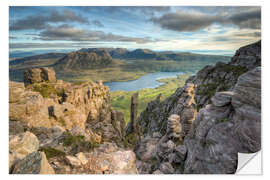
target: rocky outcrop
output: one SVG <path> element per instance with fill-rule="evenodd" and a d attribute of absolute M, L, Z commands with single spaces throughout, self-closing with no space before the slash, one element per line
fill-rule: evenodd
<path fill-rule="evenodd" d="M 156 132 L 160 132 L 163 136 L 166 132 L 167 124 L 168 117 L 173 114 L 177 114 L 181 117 L 180 121 L 183 127 L 183 136 L 190 130 L 192 122 L 195 118 L 197 112 L 196 109 L 196 104 L 194 100 L 194 94 L 195 84 L 188 83 L 182 88 L 178 88 L 175 93 L 166 99 L 162 102 L 160 102 L 160 95 L 153 101 L 149 103 L 145 111 L 142 112 L 139 119 L 139 124 L 144 135 L 144 136 L 148 135 L 152 136 Z"/>
<path fill-rule="evenodd" d="M 57 80 L 56 82 L 50 81 L 50 73 L 44 69 L 31 69 L 24 74 L 35 73 L 35 76 L 26 76 L 27 87 L 22 83 L 10 82 L 9 116 L 10 120 L 9 128 L 10 136 L 10 147 L 9 152 L 10 166 L 10 173 L 21 174 L 36 174 L 69 173 L 130 173 L 137 173 L 135 162 L 135 156 L 133 152 L 121 149 L 125 135 L 125 122 L 123 114 L 119 111 L 111 109 L 110 104 L 109 89 L 103 85 L 101 81 L 97 83 L 90 82 L 79 84 L 73 84 Z M 107 142 L 113 143 L 114 148 L 109 152 L 104 152 L 104 145 L 102 145 Z M 41 75 L 43 72 L 47 72 L 47 76 Z"/>
<path fill-rule="evenodd" d="M 261 105 L 260 101 L 261 97 L 261 82 L 260 78 L 261 72 L 260 66 L 240 76 L 233 90 L 233 91 L 218 92 L 211 98 L 212 104 L 207 105 L 199 111 L 190 131 L 184 138 L 183 142 L 178 138 L 181 131 L 181 116 L 173 115 L 168 119 L 166 134 L 162 137 L 158 135 L 144 137 L 134 148 L 137 158 L 136 163 L 139 173 L 161 173 L 168 174 L 166 173 L 215 174 L 226 174 L 235 173 L 237 165 L 238 152 L 243 153 L 253 153 L 261 150 Z"/>
<path fill-rule="evenodd" d="M 117 110 L 112 110 L 111 115 L 112 124 L 115 130 L 117 131 L 117 135 L 123 140 L 123 139 L 125 136 L 125 132 L 126 124 L 123 113 Z"/>
<path fill-rule="evenodd" d="M 230 63 L 228 64 L 232 65 L 235 65 L 243 67 L 245 67 L 249 70 L 253 69 L 256 67 L 261 66 L 261 41 L 258 41 L 258 42 L 242 47 L 238 50 L 237 50 L 235 54 L 232 58 Z"/>
<path fill-rule="evenodd" d="M 157 99 L 149 103 L 145 111 L 142 112 L 139 120 L 139 124 L 143 134 L 140 140 L 134 143 L 135 145 L 134 149 L 137 159 L 136 163 L 139 173 L 145 174 L 160 173 L 181 173 L 182 171 L 173 169 L 176 167 L 183 166 L 183 162 L 179 160 L 178 156 L 182 157 L 185 155 L 177 155 L 173 153 L 176 147 L 182 144 L 182 141 L 192 128 L 192 124 L 195 119 L 197 113 L 195 100 L 194 99 L 194 93 L 195 85 L 191 83 L 187 83 L 184 87 L 177 89 L 173 95 L 161 102 L 160 101 L 161 94 L 157 98 Z"/>
<path fill-rule="evenodd" d="M 96 83 L 91 82 L 79 84 L 73 84 L 57 80 L 57 82 L 44 82 L 40 75 L 41 82 L 33 83 L 31 82 L 37 82 L 31 80 L 27 87 L 23 87 L 23 83 L 10 82 L 9 118 L 14 121 L 18 121 L 27 124 L 28 127 L 37 128 L 41 127 L 48 128 L 55 126 L 60 126 L 66 129 L 70 130 L 76 126 L 78 126 L 84 130 L 88 129 L 93 134 L 101 136 L 102 141 L 111 141 L 121 143 L 125 133 L 124 130 L 125 122 L 122 114 L 111 110 L 110 106 L 109 89 L 105 86 L 103 86 L 102 82 Z M 31 72 L 41 72 L 41 69 L 32 69 Z"/>
<path fill-rule="evenodd" d="M 138 100 L 138 96 L 139 96 L 138 92 L 137 92 L 131 96 L 130 111 L 130 121 L 127 126 L 126 129 L 126 135 L 129 136 L 133 136 L 134 139 L 139 139 L 141 135 L 141 129 L 139 124 L 137 115 L 138 109 L 138 104 L 139 104 Z"/>
<path fill-rule="evenodd" d="M 194 129 L 191 134 L 183 141 L 188 150 L 184 173 L 219 173 L 226 174 L 235 172 L 237 167 L 237 153 L 253 153 L 259 151 L 261 148 L 261 102 L 260 104 L 261 96 L 261 68 L 256 68 L 240 76 L 237 83 L 232 92 L 225 92 L 217 93 L 212 99 L 213 103 L 200 110 L 200 111 L 194 123 Z"/>
<path fill-rule="evenodd" d="M 154 136 L 148 136 L 143 139 L 136 144 L 134 150 L 137 156 L 137 162 L 136 160 L 137 167 L 139 172 L 145 174 L 153 174 L 151 173 L 165 174 L 182 173 L 183 169 L 183 161 L 185 158 L 187 152 L 186 148 L 182 144 L 182 126 L 180 123 L 180 116 L 174 114 L 169 117 L 168 121 L 166 134 L 162 138 L 160 134 L 154 134 Z"/>
<path fill-rule="evenodd" d="M 45 68 L 38 68 L 26 69 L 24 72 L 24 84 L 26 85 L 35 83 L 46 82 L 56 82 L 55 71 L 54 72 L 53 68 L 47 68 L 43 67 Z"/>
<path fill-rule="evenodd" d="M 226 63 L 219 62 L 214 66 L 206 66 L 201 70 L 194 76 L 190 77 L 187 81 L 193 83 L 197 85 L 195 92 L 196 95 L 195 98 L 198 108 L 199 109 L 210 103 L 211 97 L 217 92 L 223 91 L 232 90 L 236 83 L 238 79 L 238 77 L 249 70 L 253 69 L 261 65 L 261 41 L 260 41 L 253 44 L 242 47 L 236 51 L 235 55 L 232 57 L 230 62 L 226 64 Z"/>
<path fill-rule="evenodd" d="M 156 174 L 180 173 L 221 174 L 235 173 L 237 166 L 237 153 L 253 153 L 259 151 L 261 147 L 261 70 L 260 66 L 261 61 L 260 50 L 260 41 L 253 44 L 239 49 L 229 64 L 221 63 L 217 63 L 216 66 L 207 66 L 192 77 L 187 80 L 186 85 L 182 88 L 177 89 L 175 93 L 164 101 L 160 103 L 160 95 L 156 100 L 149 103 L 145 111 L 141 113 L 139 122 L 144 136 L 140 140 L 135 143 L 134 151 L 137 158 L 136 163 L 139 173 Z M 197 115 L 197 108 L 199 112 Z"/>

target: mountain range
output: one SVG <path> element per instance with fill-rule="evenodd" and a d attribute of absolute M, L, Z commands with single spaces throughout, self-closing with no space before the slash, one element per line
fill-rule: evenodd
<path fill-rule="evenodd" d="M 131 51 L 124 48 L 83 48 L 77 51 L 69 53 L 49 53 L 32 56 L 22 58 L 18 58 L 11 61 L 8 63 L 11 65 L 23 64 L 27 62 L 27 61 L 38 60 L 42 61 L 43 60 L 59 58 L 59 61 L 61 60 L 61 62 L 56 62 L 58 64 L 63 62 L 62 58 L 66 59 L 71 57 L 76 59 L 87 58 L 95 64 L 100 64 L 95 61 L 103 60 L 99 58 L 100 54 L 101 56 L 106 55 L 105 59 L 111 58 L 107 56 L 109 55 L 113 58 L 117 59 L 134 60 L 144 60 L 148 59 L 155 60 L 172 60 L 176 61 L 187 60 L 200 60 L 219 61 L 226 60 L 230 58 L 227 56 L 213 55 L 198 54 L 185 52 L 178 53 L 170 51 L 158 52 L 153 51 L 148 49 L 138 49 Z M 91 55 L 83 54 L 84 53 L 92 53 Z M 96 53 L 97 55 L 92 54 Z M 105 55 L 106 51 L 107 54 Z"/>

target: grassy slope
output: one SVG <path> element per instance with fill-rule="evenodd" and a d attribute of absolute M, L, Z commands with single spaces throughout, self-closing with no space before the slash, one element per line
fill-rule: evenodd
<path fill-rule="evenodd" d="M 102 80 L 105 82 L 116 81 L 125 81 L 137 79 L 141 76 L 151 72 L 180 72 L 178 71 L 187 72 L 194 72 L 199 69 L 207 65 L 211 64 L 215 64 L 215 61 L 209 60 L 184 60 L 180 61 L 164 60 L 160 61 L 156 60 L 127 60 L 129 61 L 121 60 L 115 60 L 115 63 L 105 68 L 90 69 L 84 70 L 59 70 L 55 68 L 56 74 L 57 79 L 63 79 L 64 81 L 75 82 L 83 82 L 91 80 L 93 81 Z M 23 69 L 31 67 L 40 67 L 53 66 L 57 59 L 43 59 L 39 61 L 35 60 L 27 61 L 26 63 L 17 65 L 10 65 L 10 76 L 11 80 L 22 81 L 23 79 Z"/>
<path fill-rule="evenodd" d="M 57 69 L 56 68 L 56 73 L 57 79 L 63 79 L 64 81 L 75 82 L 82 82 L 91 80 L 94 81 L 102 80 L 104 82 L 117 81 L 121 81 L 134 80 L 147 73 L 141 70 L 136 70 L 131 71 L 125 68 L 127 62 L 123 61 L 114 61 L 115 63 L 111 65 L 109 65 L 105 68 L 89 69 L 76 71 L 78 70 L 70 70 L 62 72 L 63 71 L 57 71 Z"/>
<path fill-rule="evenodd" d="M 161 93 L 162 95 L 161 99 L 163 100 L 167 97 L 174 93 L 175 90 L 179 87 L 183 86 L 185 82 L 185 80 L 191 75 L 189 74 L 184 74 L 186 75 L 181 75 L 176 78 L 170 78 L 158 80 L 161 82 L 164 82 L 165 84 L 156 88 L 150 89 L 150 88 L 139 90 L 139 99 L 138 116 L 146 107 L 149 102 L 153 100 Z M 119 110 L 124 113 L 125 119 L 127 123 L 130 119 L 130 101 L 131 95 L 136 92 L 135 91 L 131 91 L 127 92 L 123 91 L 116 91 L 110 93 L 111 99 L 111 105 L 113 109 L 115 109 Z"/>
<path fill-rule="evenodd" d="M 207 65 L 212 65 L 216 63 L 215 61 L 201 60 L 193 60 L 195 61 L 189 60 L 178 61 L 166 60 L 161 61 L 153 60 L 131 60 L 127 61 L 123 60 L 115 60 L 116 63 L 105 68 L 92 69 L 86 70 L 72 71 L 66 72 L 56 71 L 57 78 L 72 82 L 78 82 L 87 81 L 91 79 L 92 81 L 103 80 L 103 82 L 120 81 L 125 81 L 132 80 L 136 79 L 145 74 L 153 72 L 191 72 L 193 73 L 198 70 Z M 228 60 L 224 60 L 225 63 Z"/>

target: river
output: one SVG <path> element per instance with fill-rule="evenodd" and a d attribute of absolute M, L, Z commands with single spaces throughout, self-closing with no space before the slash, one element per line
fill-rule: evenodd
<path fill-rule="evenodd" d="M 135 80 L 122 82 L 110 82 L 104 83 L 104 85 L 109 87 L 110 89 L 110 91 L 136 91 L 145 88 L 155 88 L 160 86 L 164 84 L 156 80 L 160 79 L 177 77 L 179 75 L 185 74 L 182 72 L 157 72 L 155 73 L 150 73 L 143 76 Z"/>

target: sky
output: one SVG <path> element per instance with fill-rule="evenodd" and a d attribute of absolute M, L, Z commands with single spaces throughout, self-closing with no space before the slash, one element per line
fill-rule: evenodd
<path fill-rule="evenodd" d="M 9 9 L 9 44 L 10 52 L 26 52 L 42 50 L 51 51 L 76 50 L 81 48 L 102 47 L 113 47 L 126 48 L 130 50 L 141 48 L 149 49 L 157 51 L 165 51 L 188 52 L 209 54 L 232 55 L 240 47 L 257 41 L 261 39 L 261 8 L 257 6 L 240 7 L 235 6 L 231 7 L 227 6 L 143 6 L 81 6 L 69 7 L 59 6 L 55 7 L 37 6 L 32 7 L 28 6 L 11 6 Z"/>

